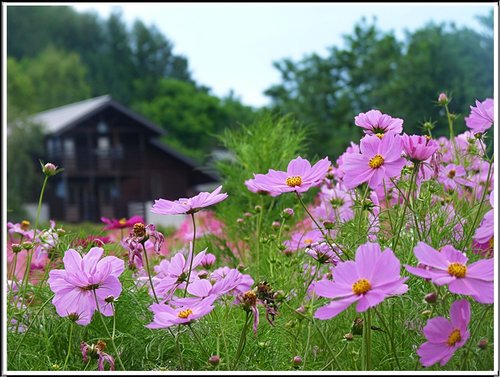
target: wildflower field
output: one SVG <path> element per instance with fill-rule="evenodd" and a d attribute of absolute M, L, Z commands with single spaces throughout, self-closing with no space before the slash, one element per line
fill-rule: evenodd
<path fill-rule="evenodd" d="M 449 129 L 448 137 L 434 137 L 432 123 L 426 123 L 421 135 L 406 135 L 404 120 L 370 109 L 354 118 L 352 127 L 362 127 L 364 135 L 339 156 L 316 156 L 313 162 L 303 158 L 306 146 L 315 151 L 307 130 L 289 117 L 266 117 L 252 125 L 224 133 L 219 139 L 235 158 L 218 162 L 221 185 L 212 191 L 174 201 L 153 197 L 152 214 L 186 216 L 178 230 L 147 224 L 139 215 L 128 219 L 102 219 L 102 224 L 83 227 L 69 224 L 30 222 L 8 223 L 6 304 L 7 308 L 7 370 L 12 371 L 261 371 L 494 371 L 494 222 L 493 99 L 477 100 L 463 119 L 448 111 L 449 97 L 442 93 L 435 104 L 442 106 Z M 48 180 L 65 168 L 42 163 L 40 203 Z M 459 122 L 469 130 L 455 135 Z"/>

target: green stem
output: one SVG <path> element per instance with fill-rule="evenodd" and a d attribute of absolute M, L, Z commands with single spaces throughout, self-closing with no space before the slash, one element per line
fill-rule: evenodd
<path fill-rule="evenodd" d="M 412 175 L 410 179 L 410 186 L 408 190 L 408 197 L 404 202 L 403 211 L 396 236 L 395 240 L 392 245 L 391 249 L 395 252 L 400 238 L 400 234 L 404 223 L 406 211 L 407 207 L 408 207 L 409 199 L 412 194 L 413 184 L 417 174 L 418 170 L 414 168 Z M 404 199 L 404 194 L 403 197 Z"/>
<path fill-rule="evenodd" d="M 105 329 L 107 334 L 111 341 L 114 350 L 118 361 L 123 371 L 125 371 L 125 367 L 124 367 L 114 341 L 114 338 L 110 333 L 107 327 L 102 314 L 100 310 L 97 296 L 96 291 L 94 288 L 93 292 L 96 303 L 97 310 L 101 319 L 101 321 Z"/>
<path fill-rule="evenodd" d="M 145 246 L 145 242 L 141 242 L 142 247 L 144 252 L 146 268 L 147 271 L 150 284 L 152 290 L 156 303 L 159 303 L 159 301 L 156 294 L 152 280 L 152 279 L 150 271 L 148 258 L 147 253 Z"/>
<path fill-rule="evenodd" d="M 191 273 L 195 250 L 196 230 L 196 225 L 194 215 L 194 213 L 191 213 L 191 215 L 193 226 L 193 234 L 192 249 L 191 253 L 190 264 L 187 278 L 186 285 L 184 292 L 184 297 L 186 297 L 188 287 Z"/>
<path fill-rule="evenodd" d="M 209 359 L 211 355 L 208 352 L 204 346 L 201 340 L 197 334 L 192 327 L 191 324 L 188 324 L 188 327 L 196 339 L 201 348 L 205 354 L 208 360 L 208 357 Z"/>
<path fill-rule="evenodd" d="M 236 354 L 234 360 L 233 369 L 234 371 L 238 363 L 243 350 L 246 343 L 246 336 L 249 323 L 249 318 L 251 318 L 250 313 L 250 311 L 246 311 L 245 323 L 242 329 Z"/>
<path fill-rule="evenodd" d="M 256 247 L 257 261 L 257 266 L 259 273 L 260 271 L 260 239 L 262 222 L 263 214 L 264 211 L 263 206 L 263 198 L 261 195 L 260 206 L 260 210 L 258 219 L 257 232 L 257 238 L 256 236 L 257 243 Z"/>
<path fill-rule="evenodd" d="M 469 344 L 465 353 L 462 364 L 460 370 L 466 370 L 464 369 L 467 363 L 468 359 L 469 352 L 472 346 L 471 345 L 474 338 L 481 324 L 482 324 L 487 312 L 492 305 L 485 305 L 485 307 L 481 318 L 480 321 L 476 322 L 476 326 L 472 332 L 468 342 L 469 342 Z"/>
<path fill-rule="evenodd" d="M 16 348 L 12 357 L 13 360 L 17 354 L 17 353 L 25 338 L 32 326 L 35 320 L 48 302 L 56 295 L 53 294 L 44 302 L 40 308 L 35 314 L 27 328 L 20 342 Z"/>
<path fill-rule="evenodd" d="M 384 327 L 386 333 L 389 339 L 394 357 L 397 365 L 398 365 L 399 370 L 401 370 L 401 366 L 397 355 L 393 337 L 394 335 L 392 331 L 389 331 L 389 329 L 384 320 L 382 315 L 377 311 L 376 307 L 373 308 L 373 309 Z"/>
<path fill-rule="evenodd" d="M 71 349 L 72 338 L 73 332 L 73 328 L 74 326 L 72 322 L 70 325 L 70 333 L 69 337 L 68 348 L 66 357 L 65 362 L 63 368 L 63 370 L 66 370 L 66 367 L 68 362 Z"/>
<path fill-rule="evenodd" d="M 476 229 L 476 225 L 478 221 L 481 211 L 483 205 L 485 201 L 486 194 L 488 190 L 489 183 L 491 175 L 491 172 L 493 164 L 493 156 L 490 161 L 487 177 L 485 184 L 485 186 L 483 190 L 480 203 L 472 224 L 467 235 L 464 239 L 464 243 L 461 246 L 462 251 L 464 247 L 469 243 L 473 233 Z"/>
<path fill-rule="evenodd" d="M 364 350 L 363 355 L 364 363 L 365 370 L 367 371 L 371 370 L 371 313 L 369 308 L 364 315 L 363 332 L 363 342 Z"/>
<path fill-rule="evenodd" d="M 344 260 L 337 252 L 335 248 L 331 243 L 328 238 L 328 237 L 320 226 L 308 210 L 301 198 L 299 193 L 296 191 L 294 191 L 296 194 L 299 201 L 306 212 L 320 231 L 322 234 L 325 240 L 337 256 L 341 261 L 345 261 Z M 344 250 L 343 252 L 345 254 L 346 254 Z M 346 256 L 349 258 L 349 255 Z"/>
<path fill-rule="evenodd" d="M 45 175 L 44 181 L 42 187 L 40 194 L 39 199 L 36 218 L 35 223 L 33 235 L 33 244 L 36 239 L 36 233 L 38 225 L 40 214 L 44 193 L 48 179 L 48 175 Z M 30 267 L 31 265 L 32 253 L 33 247 L 28 253 L 28 257 L 26 263 L 26 269 L 24 274 L 22 284 L 23 282 L 23 297 L 25 296 L 27 288 L 27 282 L 29 278 Z"/>

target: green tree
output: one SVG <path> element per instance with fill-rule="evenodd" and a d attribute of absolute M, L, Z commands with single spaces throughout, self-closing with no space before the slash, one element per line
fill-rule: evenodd
<path fill-rule="evenodd" d="M 7 115 L 9 121 L 13 120 L 20 116 L 20 114 L 31 114 L 37 110 L 37 99 L 34 84 L 30 76 L 26 75 L 23 68 L 19 62 L 14 58 L 9 57 L 7 60 Z"/>
<path fill-rule="evenodd" d="M 354 126 L 354 116 L 374 108 L 405 120 L 404 127 L 407 133 L 421 132 L 421 124 L 425 119 L 442 120 L 435 132 L 436 136 L 445 134 L 447 129 L 440 108 L 433 105 L 441 91 L 451 92 L 453 99 L 450 110 L 463 115 L 469 114 L 469 106 L 476 98 L 483 99 L 493 95 L 493 40 L 489 31 L 482 34 L 474 30 L 445 24 L 439 25 L 429 24 L 413 33 L 407 32 L 405 40 L 399 42 L 392 33 L 385 33 L 376 28 L 376 21 L 369 23 L 363 18 L 354 28 L 353 33 L 344 36 L 344 47 L 331 47 L 327 57 L 311 54 L 296 62 L 286 59 L 274 64 L 281 74 L 281 82 L 269 88 L 265 93 L 272 98 L 272 109 L 282 113 L 293 112 L 301 122 L 311 125 L 316 143 L 315 151 L 321 155 L 338 156 L 348 146 L 350 141 L 359 139 L 362 130 Z M 488 17 L 481 20 L 486 29 L 490 30 L 491 22 Z M 458 122 L 458 132 L 465 128 L 463 122 Z"/>
<path fill-rule="evenodd" d="M 23 204 L 36 201 L 37 191 L 43 180 L 40 166 L 36 160 L 36 156 L 40 156 L 43 152 L 43 133 L 40 126 L 20 117 L 15 121 L 9 122 L 7 133 L 7 215 L 10 221 L 21 221 L 26 215 L 23 208 Z"/>

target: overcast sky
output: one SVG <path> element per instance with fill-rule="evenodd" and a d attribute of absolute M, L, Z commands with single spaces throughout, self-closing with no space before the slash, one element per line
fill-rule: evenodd
<path fill-rule="evenodd" d="M 455 4 L 434 5 L 430 4 L 395 5 L 391 4 L 330 4 L 326 3 L 308 4 L 267 4 L 263 3 L 247 4 L 240 3 L 230 4 L 102 3 L 71 3 L 77 11 L 94 10 L 105 19 L 114 7 L 121 8 L 124 20 L 130 25 L 138 18 L 148 25 L 155 24 L 174 45 L 174 53 L 186 56 L 194 79 L 198 82 L 212 88 L 214 95 L 225 96 L 232 89 L 247 105 L 258 106 L 268 104 L 268 99 L 263 93 L 269 86 L 280 82 L 279 72 L 272 66 L 273 61 L 289 58 L 296 60 L 310 53 L 326 54 L 328 47 L 343 44 L 342 35 L 351 33 L 356 22 L 364 16 L 370 19 L 376 15 L 378 27 L 385 31 L 394 31 L 399 39 L 403 38 L 405 29 L 412 31 L 423 26 L 431 20 L 435 22 L 452 21 L 458 26 L 481 28 L 474 16 L 488 14 L 496 5 L 491 3 Z"/>

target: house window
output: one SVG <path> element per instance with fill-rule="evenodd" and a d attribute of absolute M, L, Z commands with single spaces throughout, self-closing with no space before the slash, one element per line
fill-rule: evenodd
<path fill-rule="evenodd" d="M 64 140 L 64 153 L 66 157 L 74 157 L 75 153 L 75 144 L 73 139 L 67 138 L 65 139 Z"/>
<path fill-rule="evenodd" d="M 102 120 L 98 123 L 97 127 L 98 133 L 103 134 L 108 132 L 108 127 L 107 123 Z"/>
<path fill-rule="evenodd" d="M 108 137 L 104 136 L 100 136 L 98 139 L 98 144 L 97 146 L 100 151 L 108 151 L 110 148 L 110 141 Z"/>
<path fill-rule="evenodd" d="M 56 195 L 57 197 L 62 199 L 65 198 L 66 194 L 66 189 L 65 184 L 63 180 L 62 180 L 58 182 L 56 186 Z"/>

